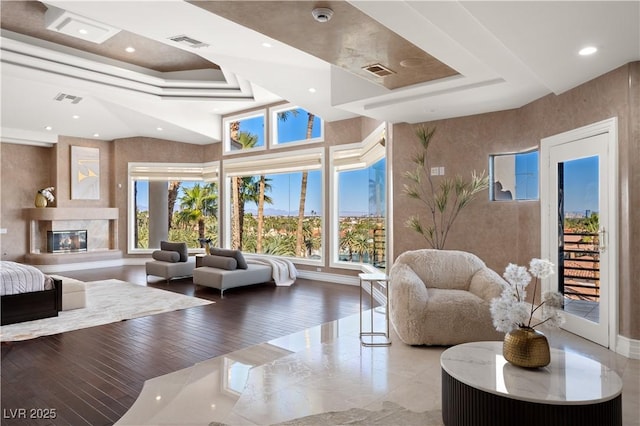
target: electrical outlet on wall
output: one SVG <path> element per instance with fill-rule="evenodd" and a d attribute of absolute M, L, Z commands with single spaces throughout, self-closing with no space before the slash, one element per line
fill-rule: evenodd
<path fill-rule="evenodd" d="M 441 175 L 445 175 L 445 168 L 444 166 L 440 166 L 439 169 L 439 173 L 437 174 Z"/>
<path fill-rule="evenodd" d="M 431 170 L 431 175 L 433 176 L 437 176 L 439 173 L 439 168 L 437 167 L 432 167 Z"/>

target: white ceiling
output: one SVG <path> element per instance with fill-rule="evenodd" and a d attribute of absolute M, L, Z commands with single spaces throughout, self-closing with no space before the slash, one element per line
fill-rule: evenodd
<path fill-rule="evenodd" d="M 330 122 L 360 115 L 393 122 L 419 122 L 516 108 L 551 93 L 559 94 L 629 62 L 640 60 L 640 1 L 494 1 L 350 1 L 352 5 L 459 72 L 459 76 L 393 90 L 386 89 L 317 58 L 182 1 L 50 1 L 46 3 L 132 33 L 188 50 L 220 66 L 222 71 L 159 73 L 4 31 L 2 35 L 1 106 L 2 141 L 22 143 L 55 143 L 58 135 L 103 139 L 143 136 L 200 144 L 220 141 L 221 133 L 220 115 L 282 100 L 290 100 Z M 167 38 L 183 33 L 210 45 L 196 49 L 176 44 Z M 52 99 L 60 92 L 83 97 L 81 103 L 57 102 Z M 597 54 L 582 58 L 577 51 L 588 44 L 599 48 Z M 315 3 L 309 2 L 310 15 Z"/>

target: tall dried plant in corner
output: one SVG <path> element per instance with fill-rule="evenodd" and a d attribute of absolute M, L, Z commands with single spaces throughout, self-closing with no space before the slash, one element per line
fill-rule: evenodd
<path fill-rule="evenodd" d="M 404 177 L 410 181 L 404 185 L 404 192 L 408 197 L 420 201 L 426 208 L 426 214 L 422 217 L 418 214 L 412 215 L 406 222 L 406 226 L 412 229 L 424 237 L 428 244 L 434 249 L 444 249 L 447 237 L 452 226 L 461 211 L 465 207 L 482 191 L 488 188 L 489 180 L 484 171 L 479 176 L 474 170 L 469 181 L 459 175 L 449 178 L 438 176 L 431 177 L 428 150 L 435 132 L 435 128 L 427 128 L 423 126 L 417 126 L 415 132 L 421 146 L 411 160 L 416 166 L 415 171 L 406 171 Z"/>

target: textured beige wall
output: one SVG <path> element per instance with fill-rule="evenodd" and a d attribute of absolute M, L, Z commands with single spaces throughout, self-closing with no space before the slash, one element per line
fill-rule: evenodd
<path fill-rule="evenodd" d="M 620 185 L 619 198 L 619 274 L 620 334 L 635 339 L 640 338 L 640 316 L 637 308 L 640 304 L 640 217 L 640 110 L 639 103 L 640 63 L 633 63 L 614 70 L 594 80 L 560 95 L 549 95 L 519 109 L 432 122 L 423 124 L 437 128 L 430 150 L 433 166 L 445 166 L 448 177 L 457 174 L 468 176 L 471 170 L 487 170 L 489 154 L 515 151 L 540 145 L 540 139 L 613 117 L 618 117 L 619 163 L 618 174 Z M 470 251 L 480 256 L 492 268 L 501 273 L 509 262 L 523 264 L 533 257 L 540 255 L 540 202 L 488 202 L 488 193 L 483 193 L 461 213 L 447 241 L 447 248 Z M 405 223 L 409 216 L 420 208 L 417 202 L 408 199 L 402 192 L 405 171 L 414 168 L 409 159 L 418 146 L 413 126 L 406 124 L 394 126 L 393 155 L 394 195 L 394 258 L 408 250 L 428 247 L 426 242 L 413 231 L 405 227 Z"/>
<path fill-rule="evenodd" d="M 34 207 L 34 198 L 38 190 L 48 186 L 54 186 L 54 177 L 52 177 L 52 166 L 55 162 L 51 148 L 37 147 L 6 143 L 0 143 L 0 178 L 1 182 L 0 221 L 0 227 L 7 230 L 7 234 L 0 234 L 0 249 L 2 254 L 1 259 L 11 261 L 22 262 L 29 249 L 28 245 L 29 237 L 28 229 L 29 225 L 24 218 L 24 209 Z"/>

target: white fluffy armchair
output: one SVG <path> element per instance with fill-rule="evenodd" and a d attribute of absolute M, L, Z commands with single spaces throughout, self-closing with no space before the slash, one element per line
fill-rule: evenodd
<path fill-rule="evenodd" d="M 473 254 L 460 251 L 424 249 L 402 253 L 396 260 L 390 271 L 389 302 L 390 319 L 395 330 L 402 341 L 411 345 L 452 345 L 471 341 L 500 340 L 504 339 L 504 334 L 496 331 L 493 325 L 490 310 L 490 303 L 492 299 L 501 295 L 504 281 L 499 275 L 485 265 L 483 261 Z"/>

